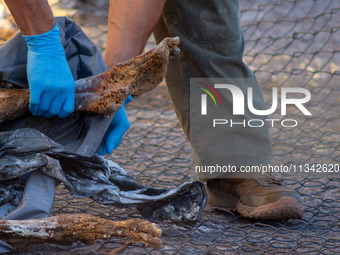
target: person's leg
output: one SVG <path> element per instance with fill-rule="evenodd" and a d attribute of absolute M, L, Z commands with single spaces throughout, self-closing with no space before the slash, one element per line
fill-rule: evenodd
<path fill-rule="evenodd" d="M 233 82 L 233 78 L 242 78 L 236 83 L 242 91 L 246 91 L 247 87 L 252 87 L 254 92 L 254 104 L 256 109 L 264 109 L 265 105 L 260 88 L 254 78 L 253 72 L 243 63 L 244 41 L 242 31 L 240 27 L 238 13 L 238 0 L 232 0 L 225 1 L 217 0 L 206 1 L 200 0 L 172 0 L 166 2 L 162 16 L 154 31 L 154 35 L 157 42 L 168 36 L 179 36 L 181 40 L 181 55 L 171 60 L 169 64 L 166 79 L 167 86 L 178 118 L 186 135 L 190 141 L 190 78 L 225 78 Z M 302 211 L 298 201 L 300 196 L 294 191 L 284 187 L 273 179 L 261 176 L 257 178 L 228 178 L 231 176 L 225 175 L 207 182 L 207 188 L 209 195 L 209 203 L 215 206 L 235 209 L 244 216 L 253 218 L 262 219 L 296 218 L 301 217 Z M 206 139 L 198 145 L 193 144 L 195 158 L 203 165 L 213 158 L 217 160 L 222 159 L 237 167 L 248 165 L 258 165 L 270 163 L 270 143 L 267 125 L 260 128 L 235 128 L 221 129 L 217 132 L 207 134 Z M 212 148 L 213 141 L 228 144 L 229 150 L 221 150 L 217 151 Z M 221 95 L 223 100 L 232 105 L 231 98 Z M 200 176 L 200 180 L 208 181 L 204 176 Z M 228 116 L 232 116 L 230 107 Z M 252 114 L 247 114 L 246 118 L 250 118 Z"/>
<path fill-rule="evenodd" d="M 190 103 L 190 78 L 224 78 L 229 79 L 238 78 L 237 84 L 244 92 L 250 84 L 254 91 L 255 98 L 254 103 L 258 109 L 263 109 L 265 106 L 261 91 L 254 78 L 254 74 L 243 62 L 244 41 L 238 18 L 238 2 L 234 0 L 230 1 L 213 1 L 193 0 L 179 1 L 166 1 L 165 8 L 161 20 L 156 27 L 154 33 L 157 43 L 166 36 L 179 36 L 181 41 L 180 46 L 182 53 L 170 61 L 166 78 L 168 89 L 178 117 L 186 135 L 190 140 L 190 113 L 189 109 Z M 239 127 L 224 129 L 220 135 L 232 150 L 221 152 L 221 155 L 216 155 L 216 151 L 205 151 L 198 156 L 200 162 L 204 162 L 206 158 L 217 157 L 229 158 L 229 163 L 237 166 L 244 165 L 257 165 L 270 163 L 270 144 L 267 124 L 260 128 L 247 128 L 240 129 Z M 223 101 L 231 101 L 226 95 L 219 93 Z M 253 79 L 252 85 L 247 81 Z M 232 116 L 230 107 L 228 115 Z M 213 140 L 215 135 L 211 134 Z M 243 147 L 247 147 L 246 152 Z M 198 152 L 198 148 L 193 148 Z"/>

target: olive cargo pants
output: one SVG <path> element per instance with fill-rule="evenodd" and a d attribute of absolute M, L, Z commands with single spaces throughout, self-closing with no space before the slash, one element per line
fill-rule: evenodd
<path fill-rule="evenodd" d="M 244 91 L 250 86 L 254 89 L 253 103 L 259 108 L 266 109 L 262 93 L 252 71 L 242 61 L 245 46 L 243 34 L 240 25 L 238 0 L 167 0 L 161 18 L 154 31 L 154 34 L 157 44 L 165 37 L 179 36 L 181 40 L 180 46 L 182 53 L 170 61 L 166 78 L 168 89 L 178 118 L 186 135 L 190 141 L 190 78 L 242 78 L 256 82 L 238 82 L 237 86 Z M 217 160 L 221 158 L 238 168 L 245 165 L 258 165 L 270 163 L 271 147 L 269 137 L 268 124 L 260 128 L 237 128 L 221 129 L 217 132 L 209 133 L 197 146 L 193 145 L 196 164 L 204 164 L 213 158 Z M 226 149 L 217 151 L 213 147 L 214 141 L 226 144 Z M 202 180 L 209 179 L 208 176 L 198 176 Z M 232 117 L 232 107 L 228 114 Z M 227 177 L 231 175 L 225 174 L 219 177 Z M 221 100 L 232 100 L 226 97 Z"/>

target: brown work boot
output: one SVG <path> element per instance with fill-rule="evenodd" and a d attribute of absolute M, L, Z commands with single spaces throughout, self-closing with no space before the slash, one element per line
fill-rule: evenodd
<path fill-rule="evenodd" d="M 206 185 L 209 198 L 208 204 L 218 208 L 229 209 L 236 211 L 245 217 L 264 220 L 275 220 L 301 218 L 303 210 L 300 201 L 300 196 L 295 190 L 282 186 L 282 183 L 269 176 L 257 178 L 231 178 L 215 179 L 208 181 Z"/>

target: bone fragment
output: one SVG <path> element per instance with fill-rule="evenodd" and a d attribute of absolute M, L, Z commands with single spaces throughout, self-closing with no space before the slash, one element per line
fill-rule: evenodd
<path fill-rule="evenodd" d="M 142 243 L 146 246 L 157 248 L 161 246 L 162 242 L 160 238 L 162 231 L 157 225 L 146 220 L 136 218 L 123 221 L 114 221 L 85 214 L 62 214 L 60 215 L 41 219 L 19 220 L 0 220 L 0 239 L 16 247 L 27 243 L 31 244 L 46 243 L 52 243 L 68 245 L 73 242 L 80 241 L 87 244 L 92 244 L 99 240 L 105 240 L 114 237 L 124 238 L 126 244 Z"/>
<path fill-rule="evenodd" d="M 109 70 L 98 75 L 85 78 L 76 81 L 75 107 L 75 111 L 85 111 L 92 112 L 108 116 L 121 108 L 126 98 L 130 95 L 134 97 L 139 96 L 148 91 L 154 88 L 161 83 L 165 76 L 170 56 L 178 55 L 180 50 L 176 47 L 179 45 L 179 37 L 173 38 L 166 38 L 158 45 L 153 49 L 148 52 L 133 58 Z M 9 120 L 25 115 L 29 115 L 29 89 L 12 89 L 4 88 L 0 90 L 0 123 Z M 8 87 L 3 84 L 2 80 L 2 87 Z"/>

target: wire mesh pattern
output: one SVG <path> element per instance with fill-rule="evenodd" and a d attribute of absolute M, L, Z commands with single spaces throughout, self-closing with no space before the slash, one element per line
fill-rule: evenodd
<path fill-rule="evenodd" d="M 312 98 L 307 107 L 314 113 L 312 118 L 299 118 L 298 113 L 292 111 L 292 117 L 299 120 L 299 128 L 289 129 L 277 126 L 271 128 L 273 162 L 277 164 L 292 164 L 319 163 L 336 164 L 340 163 L 340 87 L 335 84 L 339 80 L 340 50 L 340 2 L 336 0 L 307 0 L 303 1 L 291 0 L 240 0 L 240 16 L 246 42 L 246 49 L 244 60 L 254 71 L 261 84 L 264 96 L 269 105 L 273 86 L 283 87 L 296 78 L 301 78 L 303 86 L 311 90 Z M 278 222 L 255 221 L 244 218 L 235 213 L 215 209 L 209 206 L 205 209 L 202 221 L 193 227 L 176 225 L 168 222 L 158 222 L 163 231 L 162 238 L 163 244 L 160 250 L 134 245 L 127 248 L 123 254 L 320 254 L 340 254 L 340 229 L 339 224 L 340 212 L 339 175 L 325 175 L 285 174 L 278 176 L 284 183 L 296 189 L 301 194 L 304 210 L 303 219 Z M 181 129 L 171 104 L 165 83 L 147 94 L 136 99 L 127 106 L 127 110 L 131 126 L 122 143 L 109 157 L 126 169 L 141 183 L 161 187 L 172 187 L 196 178 L 193 168 L 192 149 Z M 75 1 L 56 0 L 50 1 L 55 15 L 67 15 L 77 22 L 91 39 L 103 52 L 106 38 L 108 1 L 83 0 Z M 121 220 L 140 216 L 134 208 L 117 208 L 101 205 L 89 199 L 77 199 L 70 196 L 63 186 L 59 185 L 52 213 L 86 213 L 115 220 Z M 87 245 L 75 243 L 70 247 L 55 245 L 41 245 L 33 247 L 26 254 L 107 254 L 113 249 L 121 246 L 120 240 L 114 238 L 96 245 Z M 3 9 L 1 22 L 0 41 L 5 41 L 16 29 L 7 12 Z M 151 38 L 146 48 L 150 49 L 155 45 Z M 282 116 L 273 114 L 272 118 L 282 119 Z"/>

